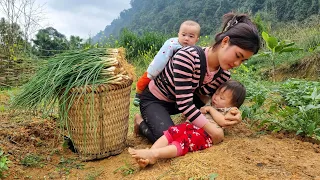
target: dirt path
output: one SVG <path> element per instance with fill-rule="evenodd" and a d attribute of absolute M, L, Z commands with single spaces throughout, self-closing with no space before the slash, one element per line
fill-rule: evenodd
<path fill-rule="evenodd" d="M 127 152 L 127 148 L 119 155 L 95 161 L 83 162 L 78 161 L 77 155 L 73 153 L 67 148 L 63 148 L 61 138 L 58 138 L 54 120 L 48 120 L 26 116 L 17 116 L 24 119 L 20 119 L 16 116 L 2 113 L 0 116 L 1 120 L 0 124 L 0 136 L 1 148 L 8 153 L 11 161 L 8 179 L 124 179 L 207 179 L 211 176 L 218 175 L 217 179 L 308 179 L 312 180 L 316 179 L 320 180 L 320 149 L 319 145 L 301 141 L 293 138 L 286 138 L 282 136 L 262 135 L 250 130 L 243 124 L 241 124 L 227 132 L 226 138 L 224 142 L 206 150 L 188 154 L 182 157 L 166 160 L 160 160 L 153 166 L 140 170 L 135 162 Z M 132 137 L 130 132 L 127 142 L 128 147 L 145 148 L 151 145 L 145 139 Z M 34 158 L 40 155 L 41 159 L 27 167 L 25 157 L 28 155 Z"/>

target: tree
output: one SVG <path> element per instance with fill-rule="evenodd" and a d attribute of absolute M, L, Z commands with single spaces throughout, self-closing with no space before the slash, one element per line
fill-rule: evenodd
<path fill-rule="evenodd" d="M 43 10 L 42 5 L 37 5 L 36 7 L 35 2 L 37 0 L 26 0 L 22 1 L 22 6 L 21 10 L 23 14 L 21 18 L 21 19 L 20 23 L 23 28 L 23 30 L 24 38 L 25 42 L 28 42 L 33 34 L 41 27 L 39 23 L 40 22 L 43 20 Z M 24 49 L 26 53 L 27 50 L 27 47 L 25 43 Z"/>
<path fill-rule="evenodd" d="M 35 39 L 32 39 L 32 40 L 34 44 L 34 48 L 36 49 L 36 54 L 39 56 L 49 57 L 62 52 L 69 49 L 68 42 L 68 41 L 65 36 L 52 27 L 49 27 L 44 29 L 40 29 L 36 35 Z"/>
<path fill-rule="evenodd" d="M 0 6 L 3 13 L 4 15 L 5 13 L 5 18 L 11 26 L 8 27 L 5 29 L 9 31 L 6 33 L 11 35 L 7 37 L 9 42 L 7 45 L 9 49 L 14 45 L 17 46 L 16 37 L 17 34 L 13 34 L 12 31 L 15 32 L 14 30 L 18 24 L 19 28 L 19 36 L 22 32 L 22 36 L 24 40 L 23 43 L 24 53 L 25 51 L 26 53 L 30 46 L 29 41 L 30 38 L 36 31 L 40 26 L 39 22 L 43 19 L 43 13 L 42 6 L 36 6 L 35 3 L 36 0 L 1 0 L 0 2 Z"/>
<path fill-rule="evenodd" d="M 22 46 L 24 43 L 23 38 L 23 34 L 21 30 L 19 25 L 15 23 L 11 24 L 3 18 L 1 18 L 0 23 L 0 53 L 4 55 L 9 58 L 9 59 L 14 60 L 17 58 L 17 54 L 19 54 L 22 50 Z"/>
<path fill-rule="evenodd" d="M 81 48 L 83 39 L 82 40 L 79 36 L 75 36 L 71 35 L 70 37 L 69 44 L 69 49 L 73 50 L 75 49 L 79 49 Z"/>

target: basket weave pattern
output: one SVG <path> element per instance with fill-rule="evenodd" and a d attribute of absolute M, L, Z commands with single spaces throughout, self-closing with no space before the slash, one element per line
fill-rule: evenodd
<path fill-rule="evenodd" d="M 128 129 L 130 95 L 132 80 L 126 80 L 123 84 L 119 85 L 104 84 L 97 87 L 94 93 L 93 93 L 91 88 L 87 88 L 85 93 L 81 93 L 83 89 L 72 88 L 71 92 L 75 91 L 79 92 L 68 112 L 68 121 L 69 133 L 74 145 L 82 159 L 87 160 L 99 159 L 118 154 L 122 152 L 126 145 L 126 141 Z"/>

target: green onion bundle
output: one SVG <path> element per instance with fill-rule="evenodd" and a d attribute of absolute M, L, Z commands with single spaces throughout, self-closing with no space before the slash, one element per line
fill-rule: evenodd
<path fill-rule="evenodd" d="M 80 88 L 85 90 L 89 86 L 94 89 L 99 84 L 121 84 L 124 80 L 133 79 L 124 68 L 119 65 L 119 62 L 115 56 L 118 52 L 118 49 L 102 49 L 97 48 L 93 49 L 69 51 L 58 55 L 48 60 L 45 66 L 38 70 L 32 79 L 22 87 L 22 92 L 13 98 L 12 107 L 17 109 L 36 110 L 41 109 L 44 114 L 52 111 L 57 101 L 60 101 L 60 105 L 65 107 L 66 103 L 71 104 L 74 100 L 74 95 L 70 94 L 70 90 L 73 88 Z"/>

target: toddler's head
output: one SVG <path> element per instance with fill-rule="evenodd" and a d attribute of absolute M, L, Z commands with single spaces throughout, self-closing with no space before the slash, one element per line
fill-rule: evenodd
<path fill-rule="evenodd" d="M 185 21 L 180 25 L 180 28 L 178 34 L 178 39 L 179 43 L 183 46 L 191 46 L 195 45 L 198 41 L 200 36 L 200 26 L 197 22 L 189 20 Z"/>
<path fill-rule="evenodd" d="M 246 90 L 244 86 L 239 82 L 234 80 L 230 80 L 224 83 L 220 86 L 212 97 L 212 106 L 214 106 L 216 108 L 222 108 L 235 107 L 239 108 L 243 103 L 245 99 L 246 94 Z"/>

